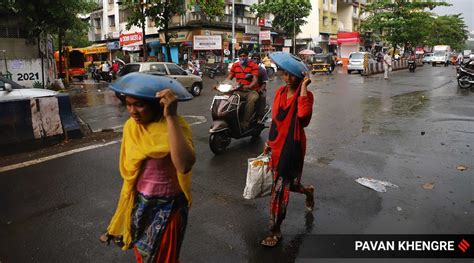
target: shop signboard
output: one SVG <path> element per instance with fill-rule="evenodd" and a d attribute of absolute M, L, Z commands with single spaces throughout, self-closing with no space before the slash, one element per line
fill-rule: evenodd
<path fill-rule="evenodd" d="M 294 41 L 291 39 L 285 39 L 284 41 L 284 45 L 285 47 L 289 47 L 293 45 L 292 42 Z"/>
<path fill-rule="evenodd" d="M 193 49 L 196 50 L 221 50 L 222 48 L 222 39 L 221 35 L 211 35 L 207 36 L 199 35 L 195 35 L 193 41 Z"/>
<path fill-rule="evenodd" d="M 245 25 L 245 33 L 248 34 L 259 34 L 260 28 L 257 26 L 249 25 Z"/>
<path fill-rule="evenodd" d="M 122 46 L 142 41 L 142 33 L 140 32 L 134 32 L 136 33 L 126 34 L 120 34 L 120 45 Z"/>
<path fill-rule="evenodd" d="M 266 19 L 265 18 L 264 26 L 267 27 L 272 27 L 272 20 Z"/>
<path fill-rule="evenodd" d="M 271 40 L 271 32 L 268 30 L 264 30 L 266 31 L 260 31 L 259 36 L 260 41 L 267 40 Z"/>
<path fill-rule="evenodd" d="M 115 42 L 108 42 L 107 45 L 108 50 L 115 50 L 120 49 L 120 45 L 118 41 L 113 41 Z"/>
<path fill-rule="evenodd" d="M 242 37 L 242 43 L 247 44 L 258 44 L 258 35 L 250 35 L 244 34 Z"/>
<path fill-rule="evenodd" d="M 265 19 L 263 18 L 258 18 L 258 26 L 265 26 Z"/>

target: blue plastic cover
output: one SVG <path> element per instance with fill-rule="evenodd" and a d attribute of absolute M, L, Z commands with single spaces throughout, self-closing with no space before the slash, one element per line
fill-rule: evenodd
<path fill-rule="evenodd" d="M 179 101 L 184 101 L 191 100 L 193 97 L 177 80 L 167 77 L 135 72 L 133 73 L 129 73 L 110 85 L 110 88 L 116 92 L 126 95 L 148 100 L 152 100 L 156 99 L 155 94 L 160 91 L 166 89 L 171 89 L 177 96 Z"/>
<path fill-rule="evenodd" d="M 279 52 L 274 52 L 269 55 L 272 60 L 278 67 L 299 78 L 302 79 L 304 78 L 304 73 L 308 71 L 308 69 L 306 65 L 301 61 L 301 59 L 289 53 L 285 52 L 277 51 Z"/>

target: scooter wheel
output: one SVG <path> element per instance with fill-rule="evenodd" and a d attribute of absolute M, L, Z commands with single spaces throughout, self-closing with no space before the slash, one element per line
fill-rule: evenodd
<path fill-rule="evenodd" d="M 214 73 L 210 73 L 209 76 L 211 79 L 214 79 L 215 75 Z"/>
<path fill-rule="evenodd" d="M 223 153 L 230 142 L 230 138 L 227 134 L 227 132 L 217 132 L 219 133 L 214 133 L 210 135 L 209 140 L 209 145 L 212 152 L 217 155 Z"/>
<path fill-rule="evenodd" d="M 457 80 L 458 82 L 458 86 L 463 89 L 465 89 L 470 88 L 472 84 L 468 81 L 471 79 L 467 76 L 464 76 L 462 77 Z"/>

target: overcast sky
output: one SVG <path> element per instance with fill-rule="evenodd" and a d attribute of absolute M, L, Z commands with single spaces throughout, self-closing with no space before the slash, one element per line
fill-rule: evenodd
<path fill-rule="evenodd" d="M 468 27 L 470 32 L 474 30 L 474 0 L 447 0 L 445 1 L 453 5 L 452 6 L 444 7 L 446 6 L 437 7 L 433 10 L 435 14 L 436 13 L 440 15 L 444 15 L 457 14 L 461 13 L 463 16 L 465 23 Z"/>

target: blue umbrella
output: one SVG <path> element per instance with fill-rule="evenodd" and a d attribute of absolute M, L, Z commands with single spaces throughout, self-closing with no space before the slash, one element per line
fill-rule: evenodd
<path fill-rule="evenodd" d="M 178 98 L 179 101 L 185 101 L 190 100 L 194 97 L 182 86 L 182 84 L 175 80 L 167 77 L 141 73 L 134 72 L 126 75 L 114 83 L 110 85 L 111 89 L 121 94 L 135 97 L 148 100 L 156 100 L 155 93 L 165 89 L 171 89 L 175 94 Z"/>
<path fill-rule="evenodd" d="M 270 54 L 270 57 L 278 67 L 299 78 L 302 79 L 304 78 L 304 73 L 308 71 L 308 69 L 306 65 L 301 61 L 301 59 L 289 53 L 285 52 L 277 51 L 279 52 L 274 52 Z"/>

